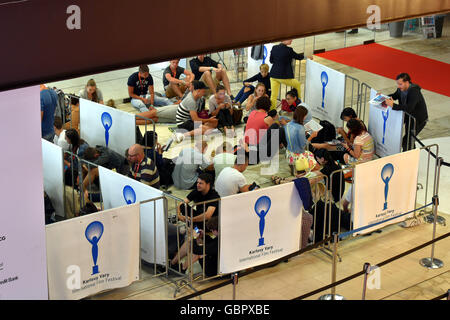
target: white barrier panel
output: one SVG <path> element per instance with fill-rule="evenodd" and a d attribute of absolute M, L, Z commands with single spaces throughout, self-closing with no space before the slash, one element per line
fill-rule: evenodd
<path fill-rule="evenodd" d="M 47 241 L 47 255 L 49 286 L 49 298 L 53 300 L 76 300 L 105 290 L 124 287 L 139 279 L 139 205 L 132 205 L 100 212 L 48 225 L 46 229 Z"/>
<path fill-rule="evenodd" d="M 303 205 L 294 183 L 290 183 L 271 187 L 226 197 L 221 199 L 220 216 L 220 273 L 231 273 L 273 261 L 284 256 L 299 250 L 300 246 L 302 210 Z"/>
<path fill-rule="evenodd" d="M 305 101 L 311 108 L 313 116 L 321 120 L 327 120 L 337 127 L 342 127 L 342 122 L 340 116 L 345 104 L 345 88 L 346 76 L 342 73 L 320 64 L 309 59 L 307 59 L 306 66 L 306 80 Z"/>
<path fill-rule="evenodd" d="M 63 178 L 64 172 L 63 149 L 59 146 L 42 139 L 43 168 L 44 182 L 44 190 L 49 197 L 55 210 L 56 215 L 63 217 L 65 217 L 64 200 L 64 182 Z"/>
<path fill-rule="evenodd" d="M 42 164 L 40 97 L 39 85 L 15 90 L 0 92 L 0 143 L 3 155 L 0 159 L 0 191 L 1 195 L 0 208 L 0 300 L 13 299 L 48 299 L 47 276 L 45 244 L 45 229 Z M 20 118 L 22 112 L 27 115 Z"/>
<path fill-rule="evenodd" d="M 103 167 L 99 166 L 99 172 L 102 195 L 103 202 L 105 209 L 115 208 L 128 204 L 136 203 L 147 200 L 157 198 L 162 196 L 163 192 L 132 179 L 116 173 Z M 156 239 L 156 263 L 162 265 L 166 266 L 166 255 L 167 249 L 163 199 L 152 201 L 141 205 L 140 211 L 141 239 L 141 258 L 150 263 L 155 263 L 155 253 L 154 248 Z M 156 230 L 154 225 L 155 217 L 156 213 Z"/>
<path fill-rule="evenodd" d="M 414 210 L 417 184 L 420 149 L 416 149 L 410 151 L 382 158 L 365 163 L 356 165 L 354 171 L 353 200 L 353 209 L 354 223 L 353 228 L 355 229 L 383 221 L 405 213 Z M 401 222 L 414 214 L 410 214 L 364 230 L 361 234 L 367 233 L 380 228 L 386 225 Z"/>
<path fill-rule="evenodd" d="M 135 115 L 84 99 L 80 99 L 80 126 L 81 138 L 88 142 L 92 146 L 101 145 L 106 146 L 124 156 L 126 150 L 135 143 Z"/>
<path fill-rule="evenodd" d="M 401 152 L 403 127 L 404 115 L 404 111 L 396 111 L 389 107 L 385 108 L 380 106 L 370 104 L 369 111 L 369 118 L 368 131 L 373 138 L 375 143 L 376 154 L 381 157 L 392 155 Z M 370 99 L 373 99 L 376 95 L 376 90 L 372 89 Z"/>
<path fill-rule="evenodd" d="M 252 47 L 248 47 L 248 57 L 247 62 L 248 66 L 247 71 L 247 78 L 249 78 L 259 73 L 261 64 L 265 63 L 270 66 L 269 67 L 269 71 L 272 65 L 270 62 L 270 54 L 272 49 L 274 45 L 273 43 L 268 43 L 270 44 L 264 44 L 264 59 L 262 59 L 256 60 L 252 58 L 251 53 Z"/>

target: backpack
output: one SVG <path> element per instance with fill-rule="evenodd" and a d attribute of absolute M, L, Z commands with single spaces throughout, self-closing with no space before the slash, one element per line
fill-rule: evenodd
<path fill-rule="evenodd" d="M 336 139 L 336 130 L 334 125 L 328 121 L 326 120 L 322 120 L 321 119 L 320 124 L 323 128 L 319 131 L 317 137 L 313 138 L 310 143 L 322 143 L 330 141 Z"/>
<path fill-rule="evenodd" d="M 65 123 L 69 121 L 70 109 L 70 102 L 61 89 L 56 89 L 58 88 L 54 87 L 52 89 L 57 95 L 57 105 L 55 109 L 55 113 L 54 115 L 59 117 L 61 118 L 63 123 Z"/>

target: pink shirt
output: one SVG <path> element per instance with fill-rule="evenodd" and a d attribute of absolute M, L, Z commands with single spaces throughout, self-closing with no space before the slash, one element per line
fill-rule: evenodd
<path fill-rule="evenodd" d="M 244 136 L 245 138 L 245 142 L 250 145 L 255 145 L 259 144 L 260 140 L 267 130 L 268 126 L 264 121 L 264 120 L 268 113 L 255 110 L 250 113 L 247 121 L 246 128 Z"/>

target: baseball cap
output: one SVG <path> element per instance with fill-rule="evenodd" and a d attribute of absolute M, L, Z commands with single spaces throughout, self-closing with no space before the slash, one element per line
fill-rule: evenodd
<path fill-rule="evenodd" d="M 205 89 L 209 89 L 209 87 L 205 85 L 205 83 L 201 81 L 195 80 L 193 82 L 194 90 Z"/>

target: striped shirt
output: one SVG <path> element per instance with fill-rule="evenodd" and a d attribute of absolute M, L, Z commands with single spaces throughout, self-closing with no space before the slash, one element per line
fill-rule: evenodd
<path fill-rule="evenodd" d="M 159 174 L 154 162 L 150 158 L 144 157 L 141 163 L 137 163 L 133 166 L 130 169 L 128 176 L 140 182 L 152 187 L 159 189 L 160 187 L 160 179 Z"/>
<path fill-rule="evenodd" d="M 375 152 L 374 143 L 374 141 L 371 135 L 367 132 L 364 133 L 356 137 L 353 143 L 355 145 L 360 145 L 362 150 L 361 149 L 361 154 L 358 160 L 360 162 L 364 162 L 372 160 Z"/>
<path fill-rule="evenodd" d="M 177 110 L 176 117 L 176 121 L 177 125 L 180 125 L 191 119 L 190 111 L 195 111 L 197 112 L 201 110 L 202 100 L 201 98 L 197 100 L 194 99 L 192 92 L 190 92 L 183 100 L 179 105 Z"/>

